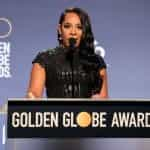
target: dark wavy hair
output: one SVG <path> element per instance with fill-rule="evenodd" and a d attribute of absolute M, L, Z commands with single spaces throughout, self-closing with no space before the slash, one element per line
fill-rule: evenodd
<path fill-rule="evenodd" d="M 91 25 L 90 20 L 90 18 L 86 12 L 80 8 L 74 7 L 72 8 L 68 8 L 63 11 L 61 15 L 59 21 L 60 26 L 63 22 L 65 18 L 65 15 L 68 13 L 74 13 L 78 15 L 80 19 L 82 27 L 83 33 L 79 47 L 80 51 L 82 51 L 84 53 L 90 54 L 94 54 L 94 38 Z M 60 45 L 61 43 L 61 38 L 59 32 L 57 32 L 58 36 L 58 39 Z"/>

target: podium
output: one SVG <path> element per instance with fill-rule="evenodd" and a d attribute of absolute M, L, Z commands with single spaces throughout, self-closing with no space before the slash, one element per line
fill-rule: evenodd
<path fill-rule="evenodd" d="M 51 149 L 53 150 L 58 149 L 56 150 L 63 149 L 85 149 L 87 150 L 92 148 L 93 150 L 104 149 L 111 150 L 112 148 L 112 144 L 118 150 L 124 146 L 128 146 L 128 149 L 135 150 L 137 149 L 137 145 L 139 150 L 145 148 L 144 150 L 149 148 L 148 147 L 150 146 L 149 142 L 149 138 L 144 139 L 142 138 L 137 137 L 131 138 L 115 138 L 111 137 L 107 138 L 95 137 L 87 137 L 89 138 L 83 137 L 85 138 L 81 137 L 76 138 L 14 138 L 4 139 L 5 143 L 5 144 L 2 145 L 1 149 L 16 150 L 22 150 L 26 149 L 31 150 L 29 149 L 36 150 L 46 149 L 45 150 Z M 109 107 L 115 106 L 117 103 L 117 105 L 126 103 L 128 105 L 127 106 L 131 106 L 130 109 L 134 108 L 134 106 L 139 106 L 140 109 L 142 105 L 142 110 L 147 104 L 147 109 L 150 105 L 149 104 L 149 100 L 114 100 L 100 101 L 100 102 L 96 100 L 94 101 L 83 99 L 84 100 L 76 99 L 70 99 L 74 102 L 77 103 L 81 101 L 84 102 L 88 102 L 88 107 L 89 107 L 95 103 L 104 106 L 104 104 L 109 104 Z M 3 133 L 3 135 L 7 135 L 6 131 L 7 129 L 7 116 L 8 106 L 6 103 L 0 110 L 1 118 L 4 120 L 0 123 L 4 124 L 0 127 L 5 127 L 5 133 Z M 49 104 L 54 101 L 54 99 L 50 99 L 49 98 L 47 102 L 45 98 L 42 105 Z M 55 99 L 55 102 L 57 102 L 64 101 L 66 104 L 71 102 L 69 101 L 71 100 L 62 99 Z M 26 105 L 25 103 L 26 106 L 28 102 L 25 99 L 17 99 L 22 106 L 24 105 L 22 104 L 26 102 L 27 102 Z M 123 107 L 125 108 L 126 107 L 122 106 L 121 110 L 123 110 Z M 33 101 L 32 107 L 34 107 L 34 103 Z M 138 107 L 134 109 L 134 110 L 138 110 Z M 37 102 L 40 104 L 42 102 Z M 81 111 L 86 111 L 85 109 Z M 31 102 L 32 104 L 32 101 L 28 101 Z M 65 105 L 64 102 L 63 105 Z"/>

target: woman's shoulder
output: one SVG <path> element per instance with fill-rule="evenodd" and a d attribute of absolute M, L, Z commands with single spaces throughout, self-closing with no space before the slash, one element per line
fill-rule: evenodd
<path fill-rule="evenodd" d="M 52 59 L 51 58 L 55 56 L 57 52 L 57 49 L 55 48 L 50 48 L 48 49 L 39 51 L 37 55 L 35 57 L 32 62 L 34 65 L 34 63 L 38 63 L 43 67 L 44 67 L 48 64 L 49 64 Z"/>
<path fill-rule="evenodd" d="M 56 48 L 50 48 L 48 49 L 39 51 L 37 55 L 38 56 L 45 57 L 52 56 L 56 54 Z"/>
<path fill-rule="evenodd" d="M 100 69 L 104 68 L 108 67 L 107 66 L 103 57 L 99 55 L 95 54 L 96 60 L 98 65 Z"/>
<path fill-rule="evenodd" d="M 42 57 L 52 57 L 58 55 L 61 51 L 60 47 L 54 47 L 56 48 L 51 48 L 44 50 L 38 52 L 38 55 Z"/>
<path fill-rule="evenodd" d="M 83 59 L 83 63 L 89 67 L 87 68 L 90 68 L 95 69 L 93 68 L 97 69 L 101 69 L 106 68 L 106 64 L 103 57 L 94 53 L 95 54 L 90 54 L 82 57 Z"/>

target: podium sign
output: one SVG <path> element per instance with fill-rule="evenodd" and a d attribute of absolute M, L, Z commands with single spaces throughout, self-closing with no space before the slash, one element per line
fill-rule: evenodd
<path fill-rule="evenodd" d="M 124 101 L 126 100 L 118 101 L 113 101 L 105 100 L 107 101 L 91 100 L 74 100 L 76 99 L 64 100 L 65 101 L 52 99 L 49 101 L 15 101 L 15 98 L 14 101 L 8 101 L 8 129 L 7 133 L 9 138 L 70 138 L 93 137 L 131 137 L 150 138 L 150 101 Z"/>

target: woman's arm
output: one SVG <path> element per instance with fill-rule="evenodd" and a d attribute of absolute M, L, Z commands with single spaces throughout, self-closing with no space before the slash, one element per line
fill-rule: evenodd
<path fill-rule="evenodd" d="M 103 98 L 108 98 L 108 86 L 107 77 L 107 73 L 106 69 L 102 69 L 100 72 L 100 76 L 101 76 L 103 81 L 102 86 L 100 93 L 100 97 Z"/>
<path fill-rule="evenodd" d="M 32 68 L 31 73 L 29 85 L 27 92 L 27 98 L 38 98 L 42 97 L 43 92 L 44 88 L 46 75 L 45 74 L 45 69 L 41 66 L 39 65 L 41 64 L 35 63 L 34 63 Z"/>
<path fill-rule="evenodd" d="M 99 73 L 101 78 L 102 78 L 103 82 L 102 83 L 102 87 L 100 93 L 98 93 L 92 96 L 93 99 L 105 98 L 103 99 L 108 98 L 108 91 L 107 78 L 107 73 L 106 69 L 102 69 L 102 71 L 101 69 Z"/>

